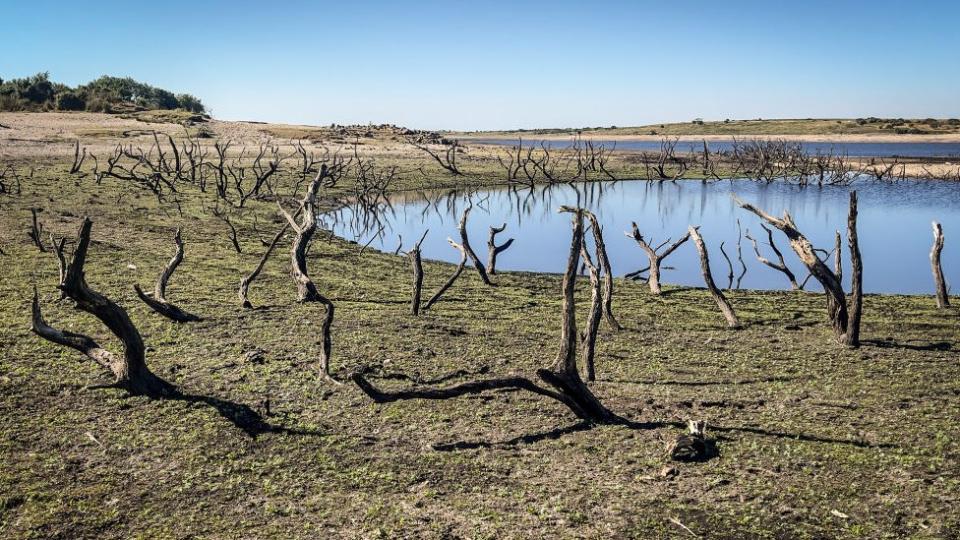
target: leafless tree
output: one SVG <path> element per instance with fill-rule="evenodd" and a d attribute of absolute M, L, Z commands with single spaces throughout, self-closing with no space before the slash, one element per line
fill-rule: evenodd
<path fill-rule="evenodd" d="M 167 300 L 165 296 L 166 289 L 169 279 L 184 259 L 184 247 L 180 229 L 178 228 L 174 238 L 176 249 L 175 255 L 167 264 L 157 279 L 152 297 L 148 295 L 140 288 L 139 284 L 135 284 L 134 288 L 139 298 L 156 312 L 178 323 L 200 321 L 200 317 L 185 311 Z"/>
<path fill-rule="evenodd" d="M 47 252 L 42 240 L 43 230 L 43 226 L 38 219 L 38 208 L 32 208 L 30 209 L 32 217 L 31 229 L 27 234 L 30 239 L 40 252 Z"/>
<path fill-rule="evenodd" d="M 77 174 L 81 172 L 81 168 L 85 159 L 87 155 L 86 148 L 81 148 L 79 139 L 75 141 L 73 162 L 69 171 L 70 174 Z"/>
<path fill-rule="evenodd" d="M 733 308 L 725 296 L 716 286 L 710 269 L 708 252 L 702 237 L 699 232 L 699 227 L 689 226 L 688 233 L 692 238 L 700 256 L 701 268 L 705 284 L 718 306 L 727 323 L 728 327 L 733 328 L 740 328 L 740 322 Z"/>
<path fill-rule="evenodd" d="M 464 270 L 468 256 L 462 245 L 458 244 L 448 237 L 447 240 L 452 247 L 460 252 L 461 258 L 454 272 L 451 276 L 424 305 L 423 310 L 427 310 L 431 308 L 453 284 L 457 280 Z"/>
<path fill-rule="evenodd" d="M 665 259 L 690 238 L 689 232 L 661 252 L 660 250 L 670 242 L 669 238 L 654 248 L 642 235 L 636 223 L 632 222 L 632 232 L 626 232 L 625 235 L 629 238 L 633 238 L 636 242 L 646 254 L 649 260 L 649 275 L 648 282 L 651 292 L 658 295 L 661 294 L 660 277 L 661 263 Z"/>
<path fill-rule="evenodd" d="M 514 241 L 514 238 L 510 238 L 504 243 L 498 246 L 495 239 L 496 235 L 504 231 L 507 224 L 505 223 L 499 227 L 490 226 L 489 229 L 488 243 L 487 241 L 488 251 L 487 268 L 490 275 L 496 275 L 496 263 L 498 255 L 510 247 Z"/>
<path fill-rule="evenodd" d="M 811 273 L 820 283 L 826 293 L 828 315 L 837 341 L 843 344 L 847 344 L 850 320 L 845 296 L 842 286 L 835 273 L 820 259 L 811 243 L 797 228 L 795 223 L 789 213 L 785 211 L 782 218 L 777 218 L 750 204 L 733 197 L 736 203 L 743 208 L 753 213 L 769 224 L 778 229 L 786 235 L 792 248 Z M 851 253 L 858 250 L 856 234 L 856 193 L 851 191 L 851 206 L 848 218 L 848 232 L 851 245 Z M 853 303 L 861 301 L 855 289 Z M 859 328 L 853 330 L 854 336 L 858 338 Z M 859 284 L 860 276 L 853 277 Z M 853 273 L 861 273 L 855 269 Z"/>
<path fill-rule="evenodd" d="M 459 149 L 459 145 L 458 141 L 454 140 L 444 146 L 442 157 L 439 152 L 430 147 L 430 143 L 418 138 L 414 136 L 407 136 L 406 141 L 411 145 L 427 154 L 432 158 L 444 169 L 456 176 L 464 174 L 458 167 L 456 159 Z"/>
<path fill-rule="evenodd" d="M 78 350 L 110 372 L 114 378 L 112 386 L 124 389 L 133 394 L 161 397 L 169 395 L 174 391 L 171 386 L 154 375 L 147 366 L 145 359 L 145 347 L 141 335 L 123 308 L 88 286 L 84 277 L 84 267 L 90 241 L 91 219 L 85 218 L 80 228 L 77 244 L 68 266 L 65 279 L 60 288 L 75 302 L 78 309 L 93 315 L 103 323 L 122 343 L 124 351 L 122 356 L 105 349 L 88 336 L 50 327 L 42 317 L 38 292 L 34 291 L 32 314 L 32 331 L 41 337 L 56 344 Z"/>
<path fill-rule="evenodd" d="M 267 243 L 266 248 L 257 265 L 249 274 L 242 278 L 238 292 L 242 307 L 251 310 L 253 306 L 248 297 L 249 288 L 253 281 L 259 276 L 272 252 L 283 236 L 289 229 L 289 223 L 285 223 L 276 234 L 271 241 Z"/>
<path fill-rule="evenodd" d="M 944 237 L 941 224 L 935 221 L 932 224 L 933 229 L 934 241 L 930 256 L 932 270 L 936 289 L 937 307 L 944 310 L 950 306 L 946 282 L 943 273 L 941 263 L 941 255 L 944 245 Z"/>
<path fill-rule="evenodd" d="M 421 245 L 430 230 L 426 230 L 407 255 L 411 262 L 413 270 L 413 288 L 411 304 L 411 313 L 414 317 L 419 316 L 421 306 L 421 300 L 422 286 L 424 277 L 421 253 Z"/>
<path fill-rule="evenodd" d="M 218 199 L 215 203 L 212 214 L 227 226 L 229 235 L 228 236 L 234 249 L 238 254 L 242 252 L 242 248 L 239 242 L 237 229 L 233 223 L 231 216 L 235 210 L 229 204 L 224 210 L 220 206 L 220 200 Z"/>
<path fill-rule="evenodd" d="M 604 407 L 581 379 L 577 365 L 577 335 L 575 318 L 576 310 L 574 298 L 576 276 L 583 238 L 583 215 L 577 211 L 573 217 L 573 231 L 570 250 L 562 287 L 563 293 L 561 339 L 560 348 L 556 360 L 550 369 L 538 369 L 537 375 L 548 387 L 540 386 L 527 377 L 517 376 L 481 380 L 444 388 L 417 388 L 392 392 L 381 391 L 375 387 L 359 372 L 352 376 L 353 380 L 368 396 L 380 403 L 411 399 L 445 399 L 492 390 L 511 389 L 526 390 L 562 403 L 581 419 L 596 423 L 615 423 L 624 421 Z"/>
<path fill-rule="evenodd" d="M 786 264 L 782 253 L 776 245 L 773 236 L 772 230 L 767 227 L 762 223 L 761 226 L 767 234 L 768 238 L 767 244 L 772 250 L 777 258 L 777 262 L 775 263 L 766 258 L 761 254 L 757 240 L 751 236 L 748 229 L 746 233 L 746 238 L 751 241 L 758 261 L 767 266 L 784 274 L 787 278 L 793 290 L 801 290 L 802 286 L 797 281 L 795 275 Z"/>
<path fill-rule="evenodd" d="M 485 267 L 471 247 L 469 241 L 467 230 L 467 222 L 469 214 L 472 209 L 472 205 L 464 209 L 458 228 L 461 241 L 461 245 L 483 281 L 487 285 L 494 286 L 495 284 L 490 280 Z"/>

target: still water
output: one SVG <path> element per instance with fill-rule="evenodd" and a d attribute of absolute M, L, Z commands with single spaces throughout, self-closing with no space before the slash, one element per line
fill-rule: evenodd
<path fill-rule="evenodd" d="M 804 151 L 810 154 L 826 154 L 862 157 L 891 157 L 936 158 L 960 158 L 960 143 L 956 142 L 818 142 L 804 141 L 799 143 Z M 652 152 L 659 152 L 661 144 L 658 140 L 614 140 L 591 139 L 594 144 L 602 144 L 608 148 Z M 464 140 L 465 144 L 484 144 L 514 146 L 518 143 L 516 139 L 477 138 Z M 702 152 L 703 142 L 682 140 L 676 144 L 676 152 Z M 714 140 L 707 143 L 711 152 L 730 151 L 733 146 L 733 140 Z M 561 140 L 542 141 L 555 149 L 566 148 L 572 144 L 572 140 Z M 535 138 L 523 140 L 524 146 L 539 145 L 541 141 Z"/>
<path fill-rule="evenodd" d="M 913 180 L 894 182 L 859 181 L 850 186 L 801 187 L 779 182 L 765 184 L 750 180 L 729 180 L 712 182 L 690 181 L 666 182 L 624 181 L 465 192 L 406 192 L 392 199 L 391 205 L 373 215 L 348 205 L 320 219 L 338 235 L 389 252 L 396 250 L 400 234 L 406 250 L 428 229 L 422 248 L 424 258 L 457 262 L 460 254 L 445 242 L 448 236 L 458 239 L 457 225 L 464 208 L 474 205 L 467 225 L 472 247 L 485 262 L 488 227 L 507 223 L 507 230 L 498 236 L 498 243 L 515 237 L 514 245 L 498 257 L 499 271 L 563 272 L 570 240 L 570 215 L 556 213 L 560 205 L 579 205 L 598 214 L 615 275 L 620 276 L 647 266 L 647 258 L 633 240 L 624 235 L 634 221 L 652 246 L 684 235 L 689 225 L 699 225 L 710 252 L 712 270 L 719 287 L 726 287 L 729 268 L 719 249 L 722 241 L 738 276 L 742 271 L 737 252 L 739 219 L 742 231 L 758 239 L 763 256 L 776 261 L 757 217 L 739 208 L 732 200 L 732 193 L 778 217 L 786 209 L 815 247 L 832 250 L 836 229 L 844 236 L 844 270 L 849 269 L 845 232 L 849 189 L 859 191 L 859 236 L 864 266 L 864 289 L 868 292 L 927 294 L 934 292 L 928 253 L 932 244 L 931 220 L 942 223 L 946 240 L 942 258 L 947 283 L 960 283 L 960 183 Z M 662 283 L 702 286 L 698 256 L 692 242 L 687 242 L 663 262 Z M 739 242 L 746 271 L 739 286 L 749 289 L 789 289 L 784 275 L 757 262 L 751 243 L 744 237 Z M 789 266 L 801 281 L 808 275 L 780 232 L 774 229 L 774 238 Z M 807 290 L 821 290 L 811 278 Z M 849 286 L 849 272 L 844 273 L 845 286 Z"/>

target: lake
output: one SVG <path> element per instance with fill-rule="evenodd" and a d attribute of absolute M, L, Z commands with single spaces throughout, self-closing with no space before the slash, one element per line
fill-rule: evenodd
<path fill-rule="evenodd" d="M 863 157 L 960 158 L 960 142 L 821 142 L 801 141 L 801 147 L 809 154 L 827 154 Z M 661 143 L 657 140 L 617 140 L 589 139 L 595 144 L 602 144 L 606 147 L 624 150 L 659 152 Z M 463 140 L 464 144 L 485 144 L 511 146 L 517 145 L 517 139 L 479 138 Z M 676 145 L 676 152 L 702 152 L 702 141 L 681 140 Z M 732 139 L 707 141 L 708 147 L 712 152 L 731 151 L 733 144 Z M 561 149 L 570 146 L 572 140 L 561 139 L 545 141 L 551 148 Z M 523 140 L 525 147 L 539 145 L 541 141 L 535 138 Z M 741 137 L 740 141 L 748 141 L 748 137 Z"/>
<path fill-rule="evenodd" d="M 402 234 L 405 250 L 429 228 L 422 250 L 424 258 L 457 262 L 460 254 L 446 243 L 447 236 L 458 239 L 457 225 L 464 208 L 473 204 L 467 228 L 473 248 L 485 262 L 488 226 L 507 223 L 507 230 L 498 236 L 499 243 L 515 237 L 514 245 L 499 256 L 497 266 L 499 271 L 563 272 L 570 240 L 570 215 L 556 213 L 559 205 L 579 205 L 595 212 L 600 220 L 614 272 L 617 277 L 647 266 L 647 259 L 634 240 L 624 235 L 634 220 L 652 245 L 683 236 L 689 225 L 699 225 L 709 250 L 713 272 L 719 287 L 727 286 L 728 267 L 719 249 L 721 241 L 733 261 L 735 273 L 741 273 L 737 252 L 739 218 L 742 230 L 758 239 L 763 255 L 775 261 L 757 217 L 734 204 L 731 193 L 777 216 L 788 210 L 799 228 L 817 247 L 832 251 L 836 229 L 844 236 L 844 283 L 849 286 L 849 261 L 846 251 L 846 221 L 849 189 L 859 191 L 859 234 L 864 267 L 864 291 L 878 293 L 930 294 L 934 291 L 928 253 L 932 244 L 931 220 L 942 223 L 946 240 L 943 256 L 943 267 L 948 283 L 960 283 L 960 183 L 908 180 L 896 182 L 858 181 L 851 186 L 801 187 L 781 182 L 765 183 L 744 179 L 707 182 L 692 180 L 673 182 L 624 181 L 598 182 L 464 192 L 404 192 L 394 198 L 390 209 L 378 213 L 379 224 L 370 226 L 370 215 L 348 205 L 320 219 L 339 236 L 365 244 L 383 227 L 369 247 L 393 253 Z M 662 283 L 703 286 L 698 256 L 692 242 L 687 242 L 663 262 Z M 744 238 L 740 243 L 747 272 L 739 286 L 750 289 L 789 289 L 784 275 L 757 262 L 751 243 Z M 784 235 L 775 229 L 775 241 L 800 281 L 808 274 L 788 245 Z M 806 289 L 821 290 L 812 278 Z"/>

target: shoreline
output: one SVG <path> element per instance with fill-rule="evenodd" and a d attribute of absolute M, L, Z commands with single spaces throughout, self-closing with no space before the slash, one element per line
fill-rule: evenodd
<path fill-rule="evenodd" d="M 687 142 L 745 140 L 753 139 L 770 140 L 781 140 L 799 142 L 852 143 L 960 143 L 960 133 L 928 135 L 864 134 L 839 135 L 835 134 L 811 135 L 781 134 L 698 135 L 607 135 L 597 132 L 585 132 L 580 135 L 584 139 L 616 141 L 621 142 L 657 142 L 666 139 Z M 574 134 L 548 134 L 538 135 L 530 133 L 505 134 L 501 133 L 487 134 L 456 134 L 449 134 L 461 141 L 494 140 L 515 140 L 519 137 L 529 140 L 538 140 L 550 141 L 569 140 Z"/>

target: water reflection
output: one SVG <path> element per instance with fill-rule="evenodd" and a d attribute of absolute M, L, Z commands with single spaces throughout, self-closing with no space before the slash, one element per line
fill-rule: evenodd
<path fill-rule="evenodd" d="M 837 229 L 845 234 L 848 191 L 857 188 L 860 202 L 859 227 L 864 263 L 864 289 L 869 292 L 931 293 L 933 289 L 928 256 L 932 238 L 930 221 L 942 222 L 947 240 L 942 260 L 948 282 L 960 280 L 960 245 L 950 242 L 960 230 L 960 184 L 910 180 L 892 183 L 859 181 L 852 186 L 803 187 L 780 182 L 767 184 L 743 179 L 708 182 L 692 181 L 668 182 L 622 181 L 559 184 L 474 191 L 404 192 L 375 205 L 347 204 L 337 211 L 321 216 L 325 225 L 339 235 L 393 253 L 400 237 L 410 245 L 427 229 L 431 231 L 421 248 L 425 258 L 456 262 L 460 255 L 446 243 L 446 236 L 457 237 L 457 224 L 465 208 L 472 205 L 468 231 L 477 251 L 486 243 L 489 225 L 508 224 L 505 235 L 516 238 L 514 246 L 498 257 L 498 270 L 562 272 L 569 240 L 569 220 L 555 211 L 562 205 L 582 206 L 596 213 L 603 229 L 614 272 L 618 277 L 648 265 L 643 251 L 624 234 L 635 220 L 642 234 L 657 243 L 684 235 L 689 224 L 699 225 L 712 255 L 711 262 L 718 283 L 726 284 L 729 267 L 719 249 L 722 241 L 737 274 L 741 274 L 738 246 L 747 270 L 740 283 L 743 288 L 788 289 L 789 284 L 784 275 L 759 263 L 745 234 L 758 238 L 765 256 L 774 258 L 758 219 L 733 204 L 731 193 L 776 215 L 789 210 L 799 227 L 816 246 L 831 251 Z M 664 262 L 662 283 L 701 286 L 696 252 L 692 245 L 684 245 Z M 774 237 L 799 282 L 808 275 L 779 232 Z M 809 281 L 808 290 L 819 287 L 814 280 Z M 844 253 L 844 269 L 850 265 Z"/>

